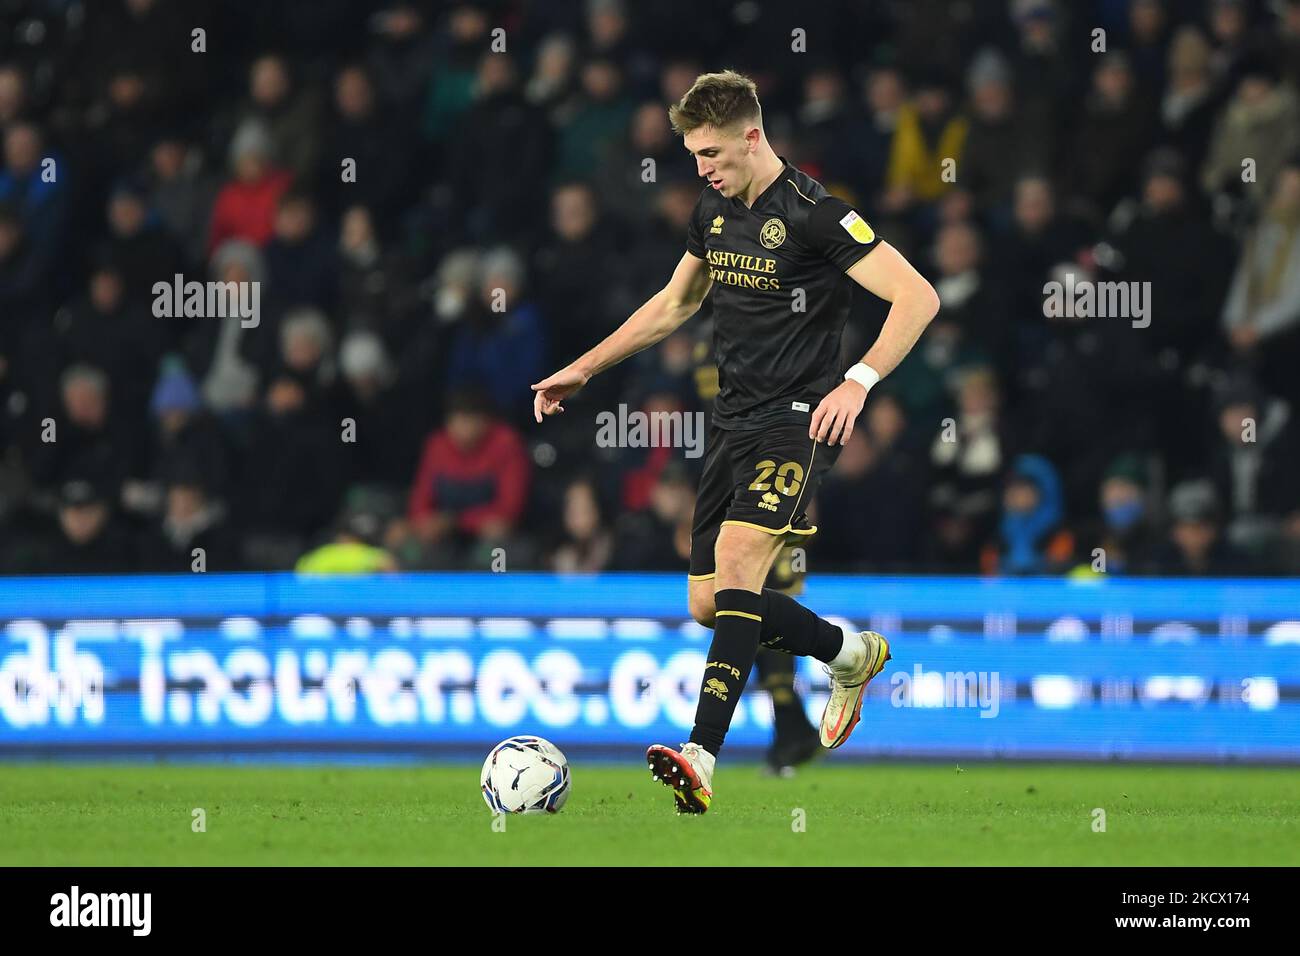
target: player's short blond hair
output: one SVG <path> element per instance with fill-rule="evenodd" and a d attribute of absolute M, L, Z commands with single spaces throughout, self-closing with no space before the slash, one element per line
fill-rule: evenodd
<path fill-rule="evenodd" d="M 669 117 L 673 130 L 680 136 L 707 125 L 717 129 L 727 128 L 738 122 L 761 122 L 761 112 L 756 85 L 750 78 L 732 70 L 700 75 L 678 102 L 669 108 Z"/>

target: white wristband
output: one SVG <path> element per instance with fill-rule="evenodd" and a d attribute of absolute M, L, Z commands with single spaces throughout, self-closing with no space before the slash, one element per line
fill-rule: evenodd
<path fill-rule="evenodd" d="M 879 373 L 869 366 L 863 363 L 857 363 L 846 372 L 844 378 L 859 383 L 869 393 L 871 389 L 880 379 Z"/>

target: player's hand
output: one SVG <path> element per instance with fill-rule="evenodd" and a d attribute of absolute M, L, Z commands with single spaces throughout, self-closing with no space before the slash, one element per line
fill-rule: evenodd
<path fill-rule="evenodd" d="M 535 418 L 540 424 L 543 415 L 550 415 L 564 411 L 561 401 L 578 391 L 591 377 L 579 369 L 570 366 L 531 386 L 535 393 L 534 406 Z"/>
<path fill-rule="evenodd" d="M 813 413 L 810 424 L 809 437 L 819 442 L 844 445 L 851 434 L 857 417 L 864 405 L 867 391 L 860 383 L 849 380 L 843 382 L 835 389 L 824 397 Z"/>

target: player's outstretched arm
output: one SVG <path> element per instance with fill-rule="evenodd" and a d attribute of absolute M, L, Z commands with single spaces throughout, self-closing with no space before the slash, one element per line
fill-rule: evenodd
<path fill-rule="evenodd" d="M 561 401 L 579 390 L 590 378 L 630 356 L 660 341 L 681 325 L 698 310 L 712 284 L 705 261 L 688 252 L 683 256 L 666 286 L 653 296 L 617 329 L 592 349 L 563 369 L 533 385 L 535 419 L 541 423 L 542 416 L 564 411 Z"/>
<path fill-rule="evenodd" d="M 847 270 L 847 274 L 862 287 L 892 304 L 878 338 L 858 364 L 868 366 L 878 380 L 892 372 L 910 351 L 939 309 L 940 301 L 932 286 L 896 249 L 884 241 Z M 857 378 L 845 381 L 822 400 L 811 419 L 809 437 L 832 444 L 847 442 L 871 384 L 869 372 L 865 382 L 860 372 Z"/>

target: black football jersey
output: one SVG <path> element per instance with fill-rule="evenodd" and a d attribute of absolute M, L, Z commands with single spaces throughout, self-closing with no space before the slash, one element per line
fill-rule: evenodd
<path fill-rule="evenodd" d="M 749 208 L 739 197 L 725 198 L 706 185 L 688 227 L 687 250 L 707 262 L 713 282 L 714 351 L 720 377 L 712 422 L 723 429 L 746 430 L 797 420 L 807 421 L 818 402 L 842 380 L 841 337 L 849 312 L 853 283 L 844 273 L 880 242 L 867 222 L 847 203 L 829 195 L 823 186 L 782 159 L 785 168 Z"/>

